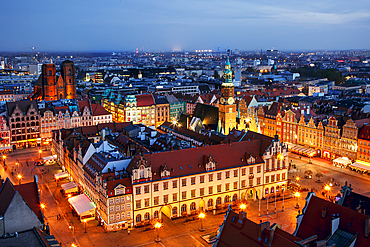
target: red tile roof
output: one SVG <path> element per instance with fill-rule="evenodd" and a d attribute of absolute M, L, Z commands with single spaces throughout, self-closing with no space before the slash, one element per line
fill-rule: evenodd
<path fill-rule="evenodd" d="M 150 94 L 143 94 L 141 95 L 137 95 L 135 96 L 137 100 L 137 106 L 140 107 L 146 106 L 150 106 L 155 104 L 153 96 Z"/>
<path fill-rule="evenodd" d="M 16 191 L 14 188 L 14 187 L 10 180 L 7 178 L 0 191 L 0 215 L 4 215 L 9 205 L 13 198 Z"/>
<path fill-rule="evenodd" d="M 161 167 L 166 164 L 169 168 L 171 172 L 170 177 L 178 176 L 186 176 L 192 174 L 206 172 L 204 161 L 211 155 L 217 163 L 216 170 L 246 165 L 246 156 L 248 156 L 252 153 L 255 158 L 256 156 L 256 163 L 263 163 L 263 159 L 261 157 L 265 150 L 261 150 L 261 145 L 265 145 L 266 139 L 261 138 L 242 142 L 237 142 L 233 143 L 202 147 L 170 151 L 148 154 L 144 154 L 144 158 L 146 159 L 148 164 L 151 164 L 152 175 L 152 179 L 156 180 L 160 179 Z M 137 160 L 140 158 L 137 154 L 126 169 L 131 172 L 131 171 L 136 165 Z"/>
<path fill-rule="evenodd" d="M 92 115 L 95 116 L 108 115 L 112 114 L 109 112 L 103 107 L 99 104 L 95 103 L 94 103 L 92 104 L 91 105 Z"/>
<path fill-rule="evenodd" d="M 39 197 L 38 190 L 36 182 L 29 182 L 31 183 L 27 183 L 19 185 L 15 185 L 14 187 L 16 191 L 18 191 L 24 200 L 39 219 L 41 222 L 43 221 L 42 216 Z"/>
<path fill-rule="evenodd" d="M 314 235 L 317 235 L 319 240 L 326 239 L 331 233 L 332 215 L 339 215 L 340 218 L 339 223 L 339 228 L 345 231 L 352 232 L 350 233 L 357 232 L 358 236 L 354 247 L 370 246 L 370 238 L 365 238 L 365 223 L 368 217 L 367 215 L 359 213 L 348 208 L 338 205 L 317 197 L 313 195 L 310 200 L 299 227 L 296 236 L 305 239 Z M 322 211 L 326 209 L 326 217 L 322 218 Z"/>
<path fill-rule="evenodd" d="M 81 100 L 83 101 L 78 101 L 78 106 L 81 113 L 82 113 L 85 106 L 89 109 L 90 109 L 89 104 L 89 100 Z"/>
<path fill-rule="evenodd" d="M 258 224 L 246 218 L 240 218 L 239 219 L 240 215 L 229 209 L 220 235 L 216 246 L 219 247 L 229 247 L 231 246 L 236 247 L 240 246 L 257 247 L 261 246 L 282 247 L 297 247 L 301 245 L 295 243 L 295 241 L 301 241 L 301 239 L 290 234 L 284 231 L 277 227 L 275 230 L 270 229 L 270 225 L 269 222 L 262 223 Z M 270 237 L 272 236 L 272 242 Z M 266 241 L 266 244 L 263 243 Z"/>

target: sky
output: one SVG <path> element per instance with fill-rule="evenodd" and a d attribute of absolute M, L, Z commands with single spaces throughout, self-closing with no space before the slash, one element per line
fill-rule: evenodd
<path fill-rule="evenodd" d="M 223 51 L 228 48 L 246 51 L 273 49 L 284 51 L 323 50 L 370 49 L 370 0 L 312 0 L 308 1 L 296 0 L 254 0 L 149 0 L 62 0 L 15 0 L 9 1 L 1 0 L 0 5 L 0 51 L 27 51 L 29 47 L 36 47 L 35 51 L 131 51 L 136 49 L 155 52 L 160 51 L 182 50 L 189 51 L 207 49 Z"/>

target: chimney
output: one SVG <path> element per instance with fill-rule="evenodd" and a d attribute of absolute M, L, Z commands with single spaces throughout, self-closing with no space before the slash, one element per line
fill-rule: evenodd
<path fill-rule="evenodd" d="M 365 222 L 365 237 L 368 238 L 370 231 L 370 217 L 368 217 Z"/>
<path fill-rule="evenodd" d="M 326 206 L 324 210 L 322 210 L 322 214 L 321 216 L 324 220 L 326 218 L 327 212 L 327 208 Z"/>
<path fill-rule="evenodd" d="M 245 218 L 246 218 L 247 214 L 246 212 L 242 211 L 239 213 L 239 221 L 241 221 L 241 224 Z"/>
<path fill-rule="evenodd" d="M 331 234 L 332 236 L 337 229 L 338 229 L 340 220 L 339 214 L 338 212 L 337 217 L 334 213 L 332 216 L 332 219 L 331 223 L 332 221 L 331 228 Z"/>
<path fill-rule="evenodd" d="M 270 223 L 271 222 L 267 221 L 263 223 L 262 222 L 258 225 L 259 229 L 258 236 L 258 241 L 261 241 L 261 238 L 263 230 L 270 227 Z"/>

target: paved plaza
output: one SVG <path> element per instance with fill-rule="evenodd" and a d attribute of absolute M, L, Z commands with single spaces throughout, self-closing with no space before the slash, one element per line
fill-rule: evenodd
<path fill-rule="evenodd" d="M 95 219 L 85 225 L 72 215 L 67 200 L 60 192 L 60 183 L 56 183 L 53 178 L 53 174 L 61 172 L 61 168 L 57 165 L 33 166 L 34 162 L 40 158 L 37 148 L 21 149 L 7 155 L 6 162 L 6 172 L 2 164 L 0 168 L 0 174 L 3 178 L 9 177 L 14 184 L 23 183 L 32 181 L 34 175 L 38 175 L 42 202 L 46 204 L 44 211 L 45 218 L 50 227 L 51 232 L 63 246 L 70 246 L 74 243 L 78 246 L 205 246 L 209 245 L 200 236 L 217 231 L 218 227 L 223 222 L 225 209 L 220 212 L 207 212 L 203 224 L 205 231 L 199 231 L 201 222 L 197 220 L 186 222 L 186 218 L 180 218 L 172 220 L 164 217 L 163 227 L 158 232 L 161 242 L 154 242 L 157 232 L 145 227 L 135 228 L 130 231 L 124 230 L 106 233 Z M 313 189 L 317 195 L 324 198 L 322 186 L 329 180 L 336 182 L 342 186 L 346 180 L 353 187 L 354 191 L 365 195 L 370 194 L 370 176 L 339 168 L 333 166 L 331 162 L 318 158 L 311 159 L 313 164 L 309 164 L 308 158 L 290 154 L 289 159 L 298 168 L 289 172 L 289 179 L 300 177 L 299 182 L 303 188 Z M 291 195 L 286 195 L 283 202 L 282 197 L 272 199 L 257 201 L 248 201 L 247 212 L 247 217 L 257 223 L 268 220 L 272 223 L 277 223 L 286 231 L 292 233 L 296 226 L 296 216 L 304 205 L 307 192 L 303 192 L 298 201 Z M 304 179 L 304 173 L 307 169 L 313 172 L 313 179 Z M 340 189 L 340 185 L 331 187 L 330 195 L 336 195 Z M 322 173 L 321 182 L 316 182 L 315 174 Z M 52 154 L 49 150 L 42 150 L 42 156 L 48 156 Z M 23 175 L 21 180 L 17 179 L 17 174 Z M 61 219 L 57 220 L 57 215 L 61 215 Z M 299 209 L 295 208 L 298 202 Z"/>

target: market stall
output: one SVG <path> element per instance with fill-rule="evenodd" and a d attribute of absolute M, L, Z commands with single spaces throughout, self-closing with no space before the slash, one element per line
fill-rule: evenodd
<path fill-rule="evenodd" d="M 74 194 L 79 192 L 78 185 L 74 182 L 68 182 L 70 183 L 62 184 L 61 186 L 65 195 L 70 194 Z"/>
<path fill-rule="evenodd" d="M 80 221 L 87 221 L 95 219 L 95 206 L 88 197 L 84 194 L 80 194 L 80 195 L 73 197 L 69 198 L 68 201 L 75 212 L 76 212 L 80 219 Z"/>
<path fill-rule="evenodd" d="M 54 176 L 55 180 L 59 180 L 64 178 L 68 178 L 69 176 L 68 177 L 68 173 L 66 170 L 65 172 L 57 173 L 59 174 L 54 174 Z"/>
<path fill-rule="evenodd" d="M 350 166 L 352 162 L 346 157 L 340 157 L 333 160 L 333 165 L 337 167 L 343 168 L 347 168 L 349 164 Z"/>
<path fill-rule="evenodd" d="M 363 173 L 369 173 L 370 171 L 370 163 L 369 163 L 362 161 L 357 160 L 355 163 L 349 165 L 349 168 L 352 170 Z"/>

